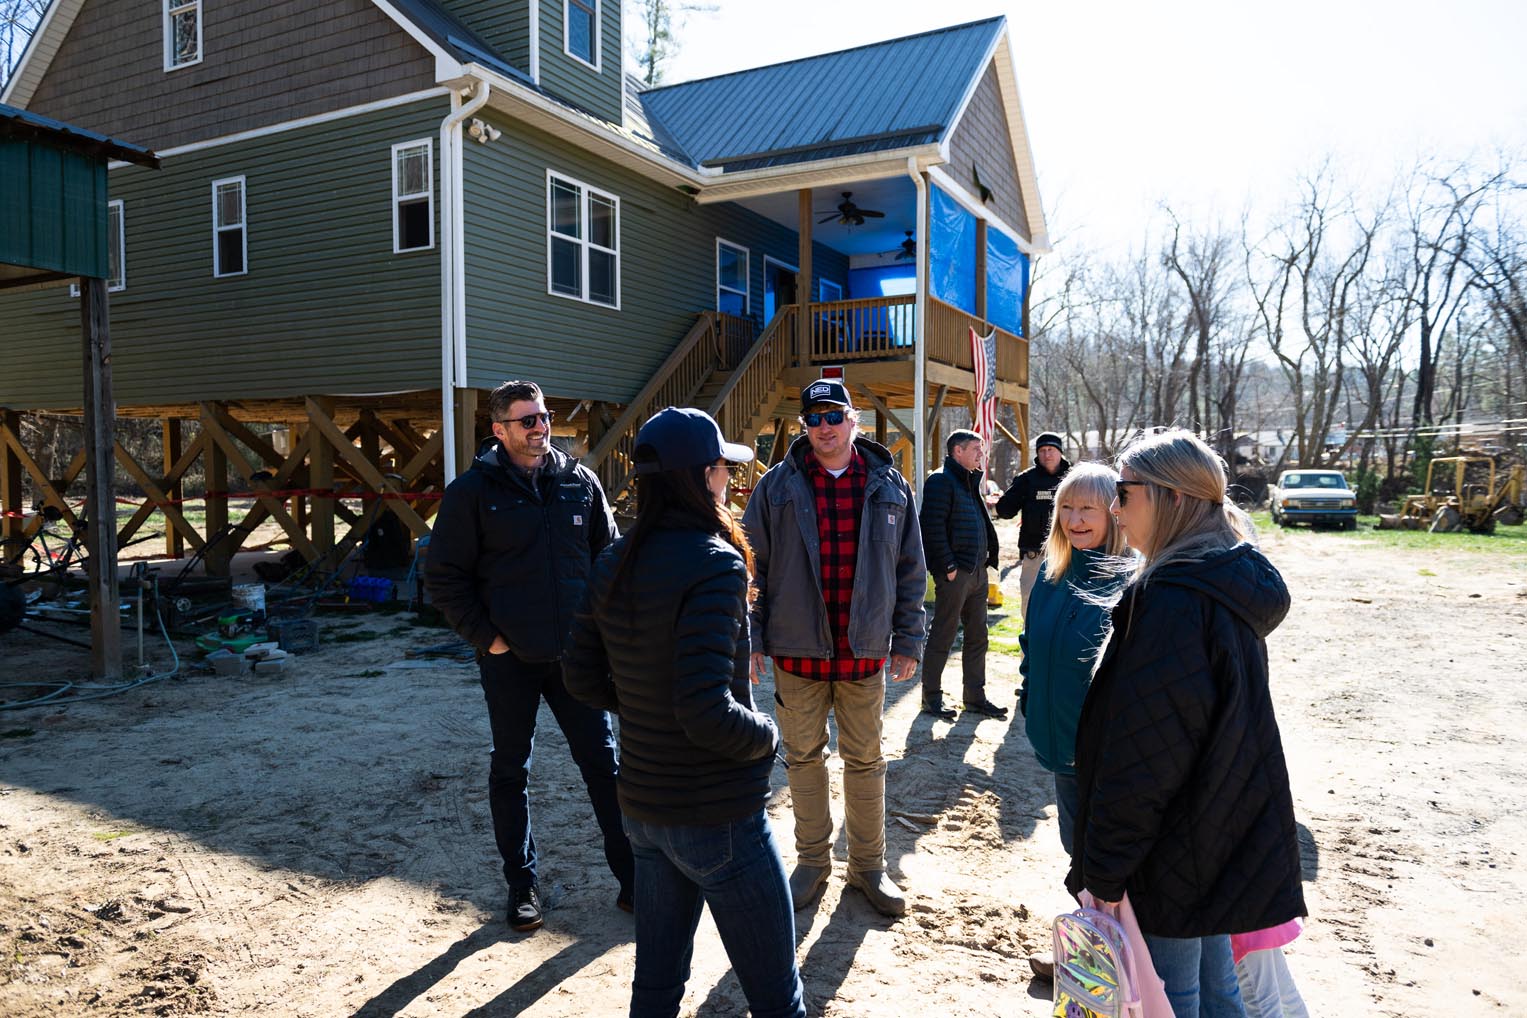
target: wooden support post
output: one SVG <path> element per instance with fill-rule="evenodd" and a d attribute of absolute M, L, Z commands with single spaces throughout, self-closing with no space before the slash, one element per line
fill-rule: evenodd
<path fill-rule="evenodd" d="M 181 419 L 167 418 L 162 421 L 162 446 L 163 478 L 168 479 L 174 477 L 164 492 L 167 498 L 178 503 L 183 497 L 183 485 L 180 479 L 173 476 L 173 469 L 183 452 L 183 432 Z M 178 559 L 184 555 L 184 540 L 178 528 L 167 524 L 165 528 L 166 557 Z"/>
<path fill-rule="evenodd" d="M 228 496 L 229 488 L 229 465 L 226 451 L 214 441 L 203 442 L 204 450 L 205 498 L 205 539 L 208 545 L 204 560 L 204 568 L 208 576 L 230 577 L 234 540 L 231 533 L 226 532 L 230 519 Z"/>
<path fill-rule="evenodd" d="M 888 422 L 885 414 L 877 413 L 875 423 L 875 441 L 879 444 L 883 446 L 887 445 L 888 435 Z"/>
<path fill-rule="evenodd" d="M 812 261 L 814 212 L 813 207 L 813 194 L 811 188 L 803 188 L 798 191 L 798 269 L 796 294 L 799 311 L 796 317 L 796 363 L 803 363 L 809 360 L 811 318 L 809 312 L 812 290 L 813 268 Z"/>
<path fill-rule="evenodd" d="M 86 537 L 91 625 L 91 669 L 95 678 L 118 679 L 122 675 L 120 605 L 117 569 L 117 532 L 114 488 L 115 406 L 112 383 L 107 284 L 103 278 L 80 277 L 84 384 L 84 447 L 87 467 Z"/>
<path fill-rule="evenodd" d="M 24 521 L 21 516 L 24 508 L 22 485 L 22 461 L 6 442 L 0 442 L 0 537 L 8 541 L 21 538 L 24 527 Z M 20 436 L 20 412 L 8 409 L 0 409 L 0 427 L 12 434 Z M 7 543 L 5 552 L 13 551 Z"/>
<path fill-rule="evenodd" d="M 480 439 L 477 422 L 478 399 L 479 394 L 476 388 L 457 388 L 455 396 L 457 449 L 455 451 L 457 476 L 469 470 L 475 457 L 477 445 Z"/>
<path fill-rule="evenodd" d="M 987 236 L 988 224 L 984 218 L 976 218 L 976 229 L 975 298 L 974 315 L 985 323 L 987 315 Z M 991 365 L 992 370 L 995 371 L 995 365 Z"/>
<path fill-rule="evenodd" d="M 335 499 L 329 494 L 334 488 L 335 450 L 315 419 L 315 410 L 328 419 L 333 416 L 333 400 L 325 397 L 312 397 L 308 400 L 310 425 L 313 429 L 309 453 L 309 487 L 325 493 L 311 496 L 310 534 L 312 543 L 319 554 L 327 556 L 335 547 Z"/>

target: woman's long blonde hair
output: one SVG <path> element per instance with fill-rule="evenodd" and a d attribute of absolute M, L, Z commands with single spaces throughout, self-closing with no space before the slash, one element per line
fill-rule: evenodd
<path fill-rule="evenodd" d="M 1096 463 L 1081 463 L 1071 467 L 1055 490 L 1049 532 L 1046 542 L 1044 564 L 1048 582 L 1059 584 L 1070 566 L 1073 549 L 1061 519 L 1060 506 L 1067 499 L 1088 501 L 1102 508 L 1106 530 L 1100 550 L 1112 558 L 1125 555 L 1126 545 L 1123 533 L 1109 508 L 1114 496 L 1118 474 L 1108 466 Z"/>
<path fill-rule="evenodd" d="M 1227 471 L 1223 460 L 1193 433 L 1178 427 L 1147 435 L 1128 446 L 1116 459 L 1119 470 L 1129 469 L 1135 478 L 1148 484 L 1153 509 L 1152 548 L 1138 561 L 1131 580 L 1142 582 L 1168 562 L 1198 559 L 1242 541 L 1255 542 L 1255 529 L 1248 515 L 1233 504 L 1227 494 Z"/>

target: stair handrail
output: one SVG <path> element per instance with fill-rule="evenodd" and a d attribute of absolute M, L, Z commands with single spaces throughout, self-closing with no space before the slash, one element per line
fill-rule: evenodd
<path fill-rule="evenodd" d="M 708 412 L 720 422 L 726 405 L 735 390 L 745 381 L 752 383 L 758 378 L 777 379 L 784 369 L 789 352 L 788 344 L 774 342 L 779 335 L 792 336 L 798 305 L 792 304 L 783 306 L 738 364 L 709 407 Z M 735 422 L 723 421 L 723 430 L 730 437 L 736 437 L 728 430 Z M 757 411 L 758 407 L 749 407 L 750 413 Z M 765 353 L 775 353 L 774 357 L 765 357 Z"/>
<path fill-rule="evenodd" d="M 651 405 L 658 393 L 690 355 L 714 330 L 714 312 L 699 312 L 695 323 L 671 353 L 592 449 L 582 459 L 582 464 L 595 472 L 623 438 L 634 433 L 652 414 Z"/>

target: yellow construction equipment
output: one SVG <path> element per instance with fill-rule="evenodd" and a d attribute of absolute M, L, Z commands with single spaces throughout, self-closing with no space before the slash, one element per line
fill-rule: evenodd
<path fill-rule="evenodd" d="M 1512 466 L 1497 485 L 1497 466 L 1494 457 L 1479 455 L 1459 455 L 1435 458 L 1429 462 L 1424 493 L 1407 495 L 1398 514 L 1380 515 L 1378 529 L 1427 529 L 1433 532 L 1452 532 L 1466 529 L 1474 533 L 1492 533 L 1497 523 L 1515 526 L 1523 522 L 1524 467 L 1520 464 Z"/>

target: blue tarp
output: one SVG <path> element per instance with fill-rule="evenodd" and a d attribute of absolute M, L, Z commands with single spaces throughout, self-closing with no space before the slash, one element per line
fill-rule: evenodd
<path fill-rule="evenodd" d="M 939 299 L 971 314 L 976 311 L 976 217 L 935 185 L 931 189 L 930 293 Z"/>
<path fill-rule="evenodd" d="M 996 228 L 987 227 L 987 320 L 994 325 L 1016 335 L 1021 335 L 1023 301 L 1028 286 L 1029 258 L 1019 250 L 1016 240 Z"/>

